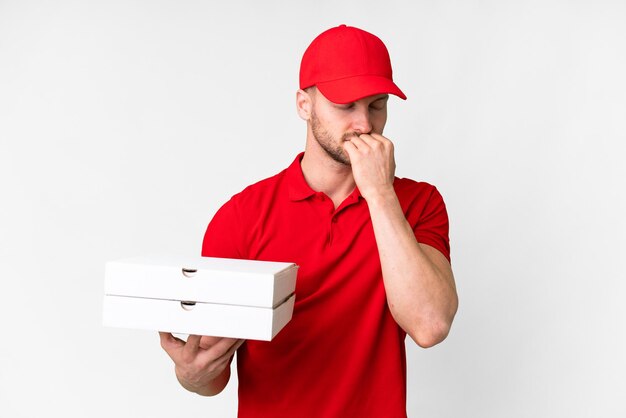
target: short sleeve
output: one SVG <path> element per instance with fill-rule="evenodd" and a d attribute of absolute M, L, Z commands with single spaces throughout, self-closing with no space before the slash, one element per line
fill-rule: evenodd
<path fill-rule="evenodd" d="M 425 193 L 418 193 L 408 210 L 407 218 L 413 229 L 417 242 L 432 246 L 438 250 L 450 261 L 449 222 L 447 211 L 444 201 L 440 193 L 434 186 L 430 186 Z"/>
<path fill-rule="evenodd" d="M 243 246 L 241 241 L 242 233 L 241 217 L 238 215 L 236 199 L 233 197 L 218 210 L 209 224 L 204 236 L 201 256 L 206 257 L 233 258 L 245 258 L 242 250 Z"/>

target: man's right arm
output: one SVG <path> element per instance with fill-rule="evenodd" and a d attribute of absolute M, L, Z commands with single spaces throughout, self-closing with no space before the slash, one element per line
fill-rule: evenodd
<path fill-rule="evenodd" d="M 230 378 L 230 366 L 234 353 L 244 341 L 228 338 L 190 335 L 187 342 L 174 337 L 169 333 L 161 333 L 161 345 L 175 363 L 176 376 L 181 385 L 188 390 L 206 396 L 212 396 L 221 392 L 227 384 Z M 234 196 L 219 209 L 207 227 L 204 237 L 201 255 L 205 257 L 238 258 L 244 257 L 241 250 L 243 246 L 242 219 L 238 213 Z"/>

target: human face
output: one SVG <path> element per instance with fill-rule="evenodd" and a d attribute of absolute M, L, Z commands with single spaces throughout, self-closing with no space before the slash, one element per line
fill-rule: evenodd
<path fill-rule="evenodd" d="M 310 117 L 310 128 L 314 139 L 330 158 L 339 163 L 350 166 L 350 158 L 343 148 L 343 143 L 350 140 L 354 137 L 363 134 L 375 133 L 382 134 L 386 121 L 388 95 L 384 94 L 380 95 L 370 96 L 348 104 L 338 104 L 330 102 L 316 88 L 311 94 L 313 98 L 313 104 Z"/>

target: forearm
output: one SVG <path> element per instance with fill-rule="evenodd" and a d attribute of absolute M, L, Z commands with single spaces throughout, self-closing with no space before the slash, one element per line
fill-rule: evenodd
<path fill-rule="evenodd" d="M 368 203 L 381 263 L 384 285 L 390 310 L 395 320 L 411 337 L 416 343 L 423 347 L 429 347 L 442 341 L 447 335 L 456 311 L 458 303 L 454 281 L 449 265 L 443 256 L 420 246 L 416 239 L 412 229 L 405 217 L 394 191 L 390 190 L 369 198 Z"/>

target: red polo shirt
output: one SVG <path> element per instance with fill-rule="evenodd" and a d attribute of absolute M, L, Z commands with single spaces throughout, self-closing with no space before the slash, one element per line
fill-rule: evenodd
<path fill-rule="evenodd" d="M 293 262 L 300 266 L 296 287 L 296 301 L 292 321 L 270 342 L 248 341 L 238 350 L 237 361 L 239 381 L 239 417 L 280 418 L 371 417 L 406 418 L 406 384 L 405 333 L 394 321 L 387 306 L 378 253 L 367 203 L 356 189 L 335 211 L 333 203 L 326 195 L 313 191 L 306 182 L 300 167 L 301 153 L 287 169 L 272 177 L 252 185 L 233 197 L 216 213 L 205 233 L 202 256 Z M 448 220 L 444 202 L 434 186 L 396 177 L 394 186 L 406 218 L 415 231 L 417 241 L 438 249 L 449 259 Z"/>

